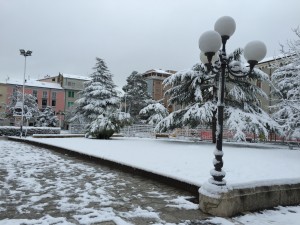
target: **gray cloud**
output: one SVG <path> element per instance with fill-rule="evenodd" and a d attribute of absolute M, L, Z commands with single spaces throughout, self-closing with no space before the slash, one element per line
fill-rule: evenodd
<path fill-rule="evenodd" d="M 298 12 L 300 5 L 298 0 L 281 1 L 277 0 L 252 1 L 248 0 L 213 0 L 209 1 L 189 0 L 51 0 L 0 0 L 0 77 L 8 76 L 22 78 L 23 74 L 24 58 L 18 55 L 20 48 L 33 50 L 33 55 L 27 59 L 27 73 L 33 78 L 38 78 L 47 74 L 52 75 L 62 72 L 72 74 L 87 75 L 91 73 L 95 62 L 95 57 L 103 58 L 114 75 L 114 80 L 117 85 L 123 86 L 128 75 L 134 70 L 141 72 L 154 68 L 179 70 L 189 68 L 199 60 L 198 39 L 202 32 L 213 28 L 215 22 L 220 16 L 227 15 L 231 16 L 236 20 L 237 28 L 235 33 L 228 43 L 228 50 L 231 51 L 238 47 L 244 47 L 248 41 L 259 39 L 266 43 L 269 57 L 279 53 L 279 43 L 284 43 L 289 39 L 295 38 L 291 29 L 299 26 L 300 16 Z"/>

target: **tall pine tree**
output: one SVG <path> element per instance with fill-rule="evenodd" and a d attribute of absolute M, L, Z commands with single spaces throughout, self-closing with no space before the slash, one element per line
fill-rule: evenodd
<path fill-rule="evenodd" d="M 147 84 L 145 80 L 143 79 L 142 75 L 137 72 L 138 71 L 133 71 L 129 77 L 127 79 L 127 84 L 122 88 L 125 93 L 124 97 L 123 98 L 124 106 L 126 107 L 125 111 L 129 113 L 131 116 L 134 122 L 139 122 L 140 118 L 139 113 L 141 109 L 148 105 L 151 100 L 151 98 L 148 93 L 147 90 Z"/>
<path fill-rule="evenodd" d="M 120 100 L 117 95 L 116 86 L 112 79 L 112 75 L 108 69 L 103 59 L 96 58 L 96 64 L 94 68 L 93 66 L 94 72 L 90 75 L 91 79 L 84 84 L 84 89 L 80 92 L 81 98 L 76 101 L 76 113 L 72 120 L 83 119 L 86 124 L 86 137 L 93 137 L 99 139 L 107 139 L 111 137 L 114 132 L 118 132 L 120 128 L 128 122 L 129 115 L 122 113 L 118 110 Z"/>
<path fill-rule="evenodd" d="M 174 111 L 157 125 L 156 130 L 161 131 L 186 126 L 195 127 L 199 125 L 212 125 L 213 137 L 216 130 L 216 119 L 215 119 L 217 104 L 217 98 L 218 78 L 220 74 L 220 61 L 217 61 L 209 72 L 203 64 L 196 64 L 192 69 L 178 72 L 168 78 L 164 81 L 165 87 L 171 87 L 166 93 L 170 98 L 170 104 L 180 105 L 181 109 Z M 260 105 L 260 98 L 269 98 L 260 88 L 255 85 L 257 79 L 258 80 L 269 82 L 269 76 L 258 69 L 254 69 L 253 73 L 245 78 L 234 77 L 228 74 L 226 76 L 225 99 L 225 109 L 224 113 L 225 119 L 225 124 L 234 134 L 234 139 L 239 140 L 246 140 L 246 133 L 254 133 L 258 134 L 263 133 L 266 137 L 270 128 L 276 129 L 278 125 L 275 121 L 271 119 L 267 113 L 263 111 Z M 240 59 L 242 49 L 238 49 L 228 56 L 227 59 L 231 70 L 240 73 L 247 74 L 248 70 L 243 64 Z"/>

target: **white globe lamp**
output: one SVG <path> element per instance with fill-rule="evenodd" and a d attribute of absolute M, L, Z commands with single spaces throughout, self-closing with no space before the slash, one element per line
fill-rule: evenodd
<path fill-rule="evenodd" d="M 250 61 L 256 61 L 256 63 L 257 63 L 263 59 L 266 55 L 267 51 L 266 45 L 263 42 L 259 41 L 256 40 L 256 41 L 249 42 L 245 47 L 244 50 L 244 55 L 245 59 L 249 62 Z"/>
<path fill-rule="evenodd" d="M 225 36 L 227 37 L 227 39 L 234 33 L 236 28 L 236 24 L 233 18 L 229 16 L 224 16 L 222 17 L 221 17 L 216 21 L 214 26 L 214 30 L 219 33 L 222 37 Z"/>

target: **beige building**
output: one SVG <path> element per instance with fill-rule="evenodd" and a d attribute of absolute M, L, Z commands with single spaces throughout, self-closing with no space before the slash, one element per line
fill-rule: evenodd
<path fill-rule="evenodd" d="M 262 61 L 256 66 L 258 68 L 267 74 L 271 80 L 271 77 L 273 73 L 276 69 L 275 65 L 280 66 L 284 65 L 283 64 L 283 62 L 282 58 L 277 58 L 276 61 L 274 57 L 268 57 L 270 58 L 266 58 Z M 269 84 L 265 82 L 257 81 L 257 83 L 256 85 L 262 89 L 268 96 L 269 99 L 268 100 L 262 99 L 261 101 L 261 105 L 265 112 L 271 113 L 270 106 L 274 105 L 274 98 L 271 94 L 272 88 Z"/>
<path fill-rule="evenodd" d="M 8 97 L 7 88 L 5 83 L 1 83 L 0 81 L 0 125 L 6 125 L 5 122 L 5 115 L 6 105 Z"/>

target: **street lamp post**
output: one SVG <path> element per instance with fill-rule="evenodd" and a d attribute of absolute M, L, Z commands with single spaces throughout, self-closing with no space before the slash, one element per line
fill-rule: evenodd
<path fill-rule="evenodd" d="M 212 66 L 213 56 L 214 58 L 215 54 L 220 51 L 221 73 L 219 75 L 218 101 L 217 106 L 217 122 L 217 135 L 216 148 L 214 152 L 215 157 L 213 161 L 214 167 L 210 172 L 212 177 L 209 181 L 210 183 L 215 185 L 222 186 L 226 185 L 226 181 L 222 179 L 225 177 L 225 173 L 222 169 L 223 165 L 223 152 L 222 148 L 223 142 L 223 129 L 224 109 L 225 73 L 227 72 L 232 75 L 236 77 L 245 77 L 252 73 L 254 66 L 261 60 L 265 57 L 266 53 L 266 47 L 264 43 L 259 41 L 253 41 L 247 44 L 244 49 L 244 57 L 248 62 L 250 68 L 248 74 L 240 74 L 236 73 L 230 69 L 229 63 L 227 59 L 226 50 L 226 43 L 230 36 L 234 33 L 236 26 L 234 19 L 228 16 L 223 16 L 217 20 L 214 27 L 214 31 L 207 31 L 203 33 L 200 37 L 199 42 L 199 48 L 207 58 L 206 66 L 207 64 L 209 70 Z M 222 44 L 221 52 L 220 49 Z"/>
<path fill-rule="evenodd" d="M 24 49 L 20 49 L 20 55 L 23 55 L 25 59 L 24 68 L 23 84 L 22 97 L 22 109 L 21 120 L 20 133 L 20 137 L 22 137 L 22 131 L 24 123 L 24 107 L 25 97 L 24 99 L 25 91 L 25 83 L 26 67 L 26 58 L 27 56 L 31 56 L 32 52 L 32 51 L 29 50 L 25 51 Z"/>

